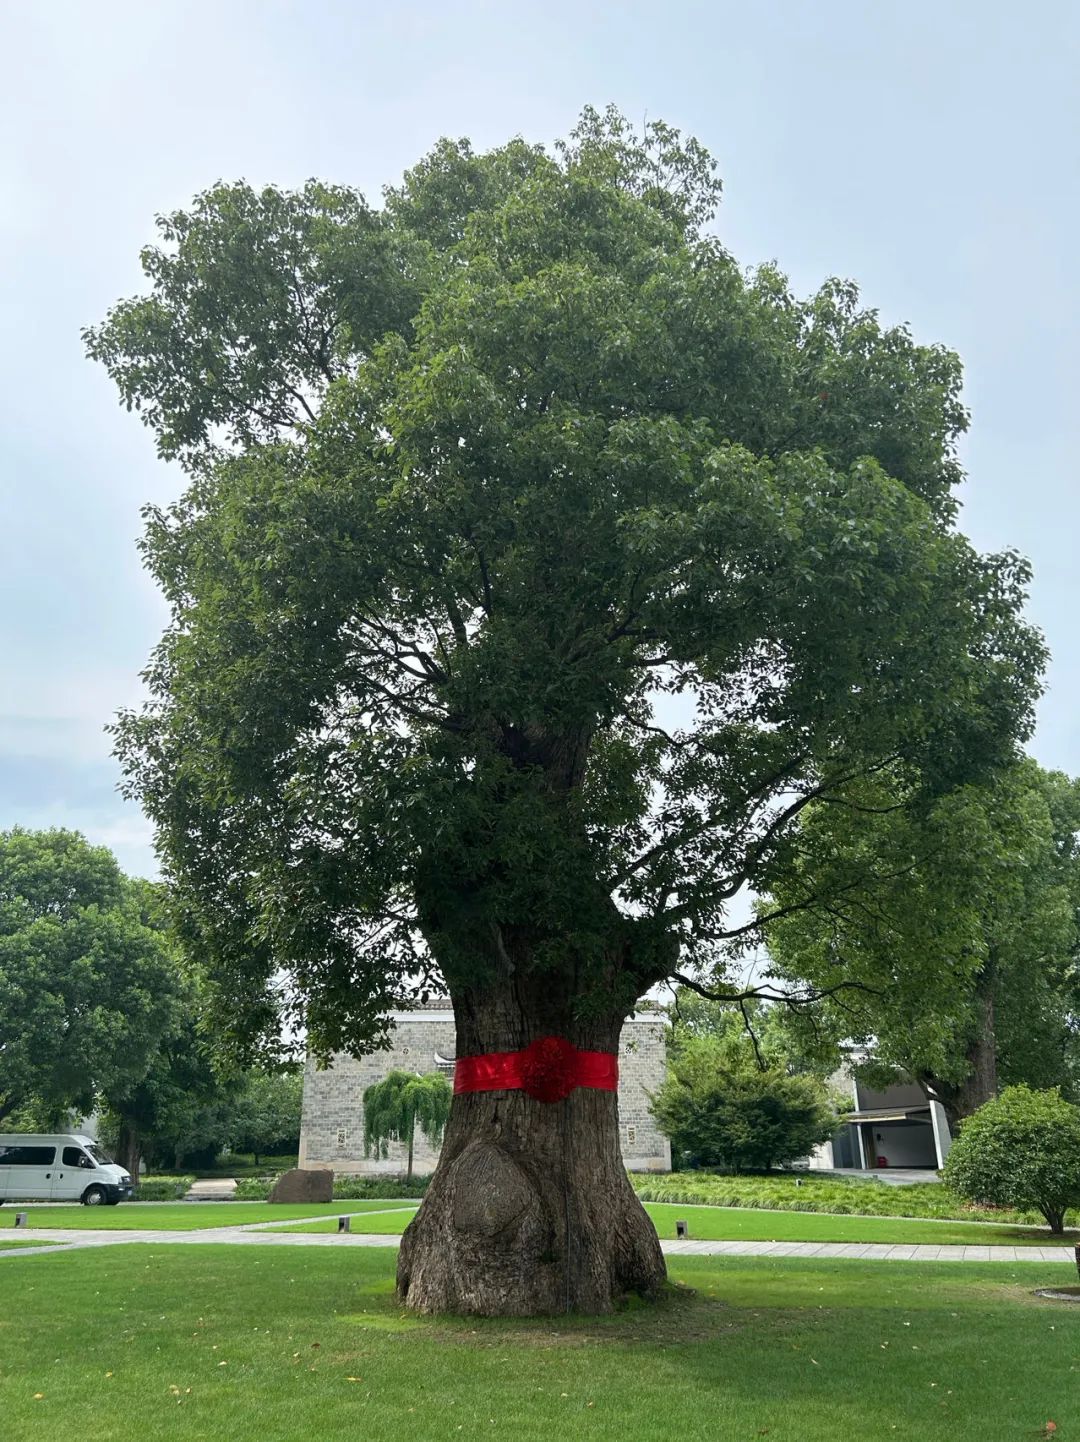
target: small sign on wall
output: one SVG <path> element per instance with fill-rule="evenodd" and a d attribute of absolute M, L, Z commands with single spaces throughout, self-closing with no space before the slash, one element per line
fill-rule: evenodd
<path fill-rule="evenodd" d="M 347 1148 L 348 1136 L 347 1129 L 340 1126 L 337 1130 L 337 1151 L 342 1152 Z"/>

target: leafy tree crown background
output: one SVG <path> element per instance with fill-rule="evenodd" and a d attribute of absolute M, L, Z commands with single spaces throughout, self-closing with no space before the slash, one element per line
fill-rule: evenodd
<path fill-rule="evenodd" d="M 803 301 L 771 265 L 745 273 L 712 230 L 720 189 L 708 153 L 660 122 L 638 134 L 619 113 L 587 110 L 570 138 L 550 151 L 518 140 L 480 156 L 464 141 L 443 141 L 374 209 L 354 189 L 311 182 L 296 192 L 221 183 L 159 221 L 160 243 L 142 254 L 149 294 L 118 304 L 86 343 L 191 482 L 175 506 L 148 511 L 144 552 L 173 618 L 148 668 L 149 705 L 120 719 L 116 741 L 134 792 L 154 819 L 187 944 L 209 959 L 239 1036 L 275 1038 L 282 1017 L 305 1025 L 316 1052 L 378 1044 L 388 1010 L 415 984 L 482 990 L 506 976 L 543 978 L 579 1012 L 623 1008 L 661 979 L 692 972 L 724 987 L 745 930 L 729 920 L 730 901 L 748 887 L 765 892 L 805 806 L 878 774 L 900 779 L 912 799 L 944 791 L 1011 757 L 1030 724 L 1043 647 L 1020 617 L 1028 569 L 1017 556 L 979 557 L 955 529 L 956 441 L 966 424 L 957 356 L 881 323 L 849 283 L 833 280 Z"/>

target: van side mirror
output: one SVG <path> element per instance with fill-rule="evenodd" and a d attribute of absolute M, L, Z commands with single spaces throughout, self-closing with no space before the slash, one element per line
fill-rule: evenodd
<path fill-rule="evenodd" d="M 94 1169 L 94 1164 L 90 1157 L 83 1153 L 80 1157 L 78 1164 L 80 1168 L 87 1169 Z"/>

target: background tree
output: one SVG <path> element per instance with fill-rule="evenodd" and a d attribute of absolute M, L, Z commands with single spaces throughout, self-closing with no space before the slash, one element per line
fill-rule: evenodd
<path fill-rule="evenodd" d="M 374 211 L 353 191 L 311 183 L 295 193 L 220 184 L 159 223 L 163 241 L 142 256 L 151 293 L 119 304 L 86 340 L 192 483 L 174 507 L 149 512 L 144 554 L 173 611 L 148 673 L 150 704 L 120 721 L 117 744 L 133 790 L 155 822 L 188 949 L 207 959 L 235 1031 L 275 1051 L 284 1021 L 303 1028 L 317 1056 L 379 1045 L 392 1007 L 434 982 L 453 997 L 459 1056 L 512 1051 L 554 1033 L 585 1049 L 613 1052 L 635 999 L 666 978 L 689 976 L 725 998 L 740 992 L 725 945 L 746 935 L 728 908 L 747 887 L 762 891 L 802 809 L 890 766 L 909 779 L 912 797 L 943 791 L 1010 757 L 1027 728 L 1043 648 L 1019 617 L 1028 571 L 1016 557 L 980 558 L 955 530 L 956 438 L 965 426 L 958 359 L 861 309 L 854 286 L 832 280 L 805 302 L 768 266 L 748 276 L 706 230 L 720 190 L 702 147 L 656 121 L 637 134 L 619 114 L 590 112 L 553 153 L 517 140 L 484 156 L 445 140 Z M 522 1313 L 607 1309 L 622 1291 L 654 1292 L 665 1276 L 659 1242 L 621 1167 L 615 1094 L 582 1088 L 555 1104 L 518 1092 L 456 1095 L 437 1173 L 399 1252 L 398 1289 L 407 1306 L 434 1311 Z"/>
<path fill-rule="evenodd" d="M 232 1063 L 207 1022 L 198 975 L 187 974 L 189 986 L 180 1015 L 164 1037 L 145 1075 L 136 1082 L 110 1090 L 104 1094 L 103 1129 L 117 1157 L 134 1173 L 144 1155 L 149 1166 L 173 1169 L 215 1167 L 222 1152 L 252 1152 L 257 1166 L 261 1155 L 297 1152 L 300 1132 L 302 1079 L 297 1070 L 271 1074 L 257 1068 L 244 1070 Z"/>
<path fill-rule="evenodd" d="M 415 1132 L 417 1125 L 432 1147 L 440 1146 L 450 1111 L 453 1093 L 447 1078 L 437 1072 L 418 1075 L 394 1069 L 382 1080 L 364 1091 L 364 1135 L 365 1155 L 377 1154 L 386 1158 L 390 1141 L 403 1143 L 407 1149 L 407 1180 L 412 1180 Z"/>
<path fill-rule="evenodd" d="M 1021 1085 L 1005 1088 L 1000 1096 L 982 1105 L 965 1123 L 951 1149 L 943 1171 L 945 1182 L 958 1194 L 973 1201 L 1042 1212 L 1052 1233 L 1062 1233 L 1068 1208 L 1080 1207 L 1080 1109 L 1065 1100 L 1057 1089 L 1039 1091 Z"/>
<path fill-rule="evenodd" d="M 30 832 L 17 829 L 0 834 L 0 1121 L 31 1101 L 38 1110 L 91 1112 L 99 1094 L 135 1084 L 147 1071 L 160 1040 L 173 1024 L 182 992 L 175 954 L 156 920 L 157 902 L 148 883 L 125 879 L 108 849 L 89 845 L 79 833 L 60 830 Z"/>
<path fill-rule="evenodd" d="M 715 1167 L 734 1172 L 763 1171 L 807 1157 L 817 1145 L 831 1137 L 837 1126 L 837 1115 L 822 1081 L 808 1075 L 793 1075 L 776 1065 L 761 1064 L 745 1032 L 742 1036 L 703 1035 L 687 1039 L 671 1060 L 668 1076 L 653 1100 L 652 1110 L 662 1131 L 671 1140 L 676 1167 Z"/>
<path fill-rule="evenodd" d="M 254 1163 L 258 1167 L 260 1155 L 294 1153 L 298 1151 L 301 1120 L 303 1077 L 297 1069 L 276 1073 L 254 1070 L 247 1074 L 233 1104 L 229 1126 L 231 1150 L 242 1153 L 252 1152 Z"/>
<path fill-rule="evenodd" d="M 1077 963 L 1080 905 L 1080 784 L 1025 760 L 983 785 L 964 788 L 923 811 L 907 809 L 880 779 L 853 805 L 826 805 L 805 814 L 790 871 L 774 890 L 771 905 L 785 913 L 769 927 L 768 948 L 776 973 L 828 991 L 841 978 L 851 983 L 792 1024 L 823 1059 L 839 1060 L 839 1044 L 849 1040 L 872 1049 L 876 1062 L 908 1071 L 945 1105 L 955 1125 L 996 1093 L 999 1081 L 1075 1089 L 1080 1076 L 1080 973 Z"/>
<path fill-rule="evenodd" d="M 149 1166 L 177 1169 L 187 1165 L 212 1166 L 218 1154 L 228 1145 L 232 1102 L 241 1084 L 236 1067 L 222 1060 L 221 1049 L 206 1022 L 202 983 L 196 968 L 184 967 L 181 1004 L 144 1074 L 136 1080 L 128 1078 L 104 1091 L 103 1127 L 117 1158 L 123 1157 L 133 1176 L 144 1156 Z"/>
<path fill-rule="evenodd" d="M 801 1014 L 778 1002 L 766 1002 L 755 996 L 736 1003 L 712 1000 L 684 985 L 676 987 L 673 1001 L 668 1010 L 671 1021 L 668 1049 L 669 1056 L 676 1057 L 694 1040 L 713 1039 L 735 1053 L 741 1061 L 792 1075 L 809 1075 L 823 1081 L 835 1068 L 835 1058 L 821 1055 L 819 1046 L 806 1047 L 803 1030 L 792 1025 L 792 1017 Z"/>

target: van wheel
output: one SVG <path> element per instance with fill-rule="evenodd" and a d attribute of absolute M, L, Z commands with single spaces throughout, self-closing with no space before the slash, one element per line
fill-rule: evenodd
<path fill-rule="evenodd" d="M 107 1198 L 104 1189 L 99 1186 L 90 1186 L 84 1193 L 82 1199 L 83 1204 L 90 1206 L 96 1206 L 106 1204 Z"/>

